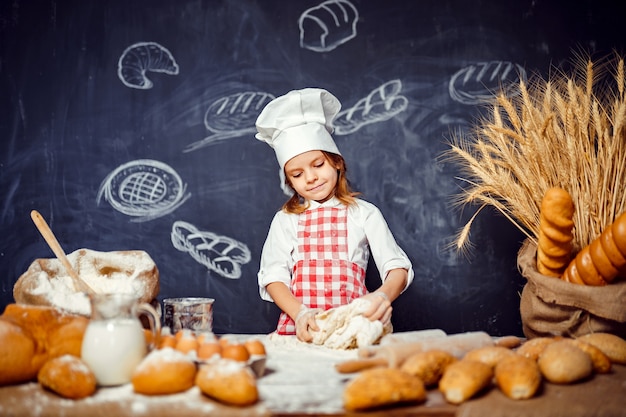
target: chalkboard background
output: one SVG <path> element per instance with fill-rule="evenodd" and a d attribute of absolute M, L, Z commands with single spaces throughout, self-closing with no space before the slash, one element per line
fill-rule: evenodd
<path fill-rule="evenodd" d="M 525 281 L 516 270 L 516 255 L 524 236 L 499 214 L 484 210 L 472 228 L 473 252 L 466 258 L 444 248 L 474 210 L 457 211 L 449 205 L 460 186 L 457 167 L 437 161 L 453 132 L 468 130 L 480 112 L 479 96 L 520 75 L 547 74 L 552 66 L 567 66 L 576 50 L 604 56 L 624 46 L 623 26 L 624 8 L 616 2 L 586 1 L 573 3 L 564 1 L 358 0 L 311 1 L 249 0 L 131 0 L 83 1 L 4 0 L 0 10 L 0 308 L 13 301 L 13 285 L 34 259 L 54 257 L 28 216 L 32 208 L 42 212 L 67 253 L 83 247 L 101 251 L 140 249 L 150 253 L 160 270 L 161 298 L 177 296 L 208 296 L 216 298 L 214 330 L 218 333 L 263 333 L 273 331 L 279 311 L 259 298 L 256 278 L 261 250 L 272 216 L 286 199 L 279 185 L 278 166 L 271 148 L 253 138 L 254 121 L 264 100 L 303 87 L 325 87 L 357 114 L 364 100 L 376 100 L 382 89 L 393 96 L 391 109 L 373 111 L 373 118 L 343 128 L 334 137 L 348 164 L 348 174 L 354 186 L 381 209 L 397 239 L 413 261 L 416 273 L 414 284 L 395 302 L 393 323 L 397 331 L 439 327 L 448 332 L 483 330 L 495 335 L 520 334 L 519 294 Z M 201 242 L 226 241 L 231 251 L 220 261 Z M 373 266 L 368 272 L 368 285 L 377 285 L 378 274 Z M 334 28 L 333 18 L 346 19 Z M 482 68 L 492 77 L 478 75 Z"/>

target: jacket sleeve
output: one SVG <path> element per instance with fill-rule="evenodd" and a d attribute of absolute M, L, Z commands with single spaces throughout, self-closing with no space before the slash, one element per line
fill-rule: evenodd
<path fill-rule="evenodd" d="M 292 278 L 293 262 L 293 254 L 295 238 L 295 229 L 292 224 L 288 215 L 282 212 L 277 212 L 271 223 L 266 240 L 263 247 L 258 275 L 259 292 L 262 299 L 269 301 L 273 301 L 265 287 L 272 282 L 282 282 L 289 287 Z"/>
<path fill-rule="evenodd" d="M 411 261 L 403 250 L 397 243 L 387 223 L 379 209 L 375 205 L 367 204 L 368 208 L 364 220 L 364 229 L 370 248 L 372 256 L 380 275 L 381 279 L 385 280 L 390 270 L 398 268 L 407 269 L 408 273 L 406 286 L 403 291 L 410 285 L 414 277 L 414 272 Z"/>

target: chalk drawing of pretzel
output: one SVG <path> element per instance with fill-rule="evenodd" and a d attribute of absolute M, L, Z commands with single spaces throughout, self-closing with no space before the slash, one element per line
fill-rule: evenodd
<path fill-rule="evenodd" d="M 176 221 L 172 227 L 171 240 L 173 245 L 177 250 L 188 253 L 195 260 L 202 265 L 226 278 L 233 279 L 239 279 L 242 273 L 241 268 L 241 264 L 248 263 L 251 259 L 251 253 L 246 245 L 231 238 L 206 231 L 199 231 L 196 227 L 189 223 L 182 221 Z"/>
<path fill-rule="evenodd" d="M 128 87 L 139 89 L 149 89 L 153 87 L 153 83 L 146 75 L 146 71 L 176 75 L 179 73 L 179 67 L 169 50 L 157 43 L 153 42 L 140 42 L 132 45 L 125 49 L 118 61 L 118 76 L 123 83 Z"/>

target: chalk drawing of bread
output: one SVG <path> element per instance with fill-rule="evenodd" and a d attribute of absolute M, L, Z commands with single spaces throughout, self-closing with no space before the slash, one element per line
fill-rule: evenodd
<path fill-rule="evenodd" d="M 153 42 L 140 42 L 132 45 L 125 49 L 118 61 L 118 76 L 124 84 L 128 87 L 139 89 L 149 89 L 153 87 L 153 83 L 146 75 L 147 71 L 175 75 L 179 73 L 179 67 L 169 50 L 157 43 Z"/>
<path fill-rule="evenodd" d="M 172 225 L 171 240 L 173 245 L 177 250 L 188 253 L 196 261 L 211 270 L 226 278 L 233 279 L 237 279 L 241 277 L 241 264 L 248 263 L 251 259 L 251 253 L 246 245 L 238 241 L 231 238 L 206 231 L 199 231 L 196 227 L 189 223 L 182 221 L 177 221 Z"/>
<path fill-rule="evenodd" d="M 204 124 L 210 135 L 187 146 L 183 151 L 186 152 L 196 150 L 221 140 L 256 133 L 255 123 L 256 119 L 261 111 L 275 96 L 265 92 L 260 92 L 246 91 L 218 98 L 210 104 L 204 115 Z"/>
<path fill-rule="evenodd" d="M 353 38 L 357 35 L 356 27 L 359 16 L 358 11 L 355 6 L 347 0 L 328 0 L 315 7 L 309 8 L 301 15 L 298 22 L 300 33 L 300 46 L 307 49 L 318 52 L 325 52 L 330 51 Z"/>
<path fill-rule="evenodd" d="M 334 121 L 335 134 L 342 135 L 353 133 L 363 126 L 369 124 L 388 120 L 403 111 L 408 107 L 408 99 L 400 94 L 402 87 L 401 80 L 392 80 L 375 89 L 364 98 L 360 100 L 352 107 L 340 112 Z"/>
<path fill-rule="evenodd" d="M 469 65 L 456 72 L 451 78 L 449 82 L 449 93 L 451 98 L 456 101 L 463 104 L 472 105 L 483 103 L 493 98 L 495 94 L 502 92 L 506 94 L 510 94 L 516 91 L 520 81 L 526 79 L 526 71 L 521 65 L 505 61 L 491 61 L 489 62 L 480 62 Z"/>
<path fill-rule="evenodd" d="M 98 205 L 103 197 L 113 208 L 122 213 L 134 218 L 130 221 L 139 222 L 151 220 L 172 212 L 186 201 L 191 195 L 186 192 L 186 187 L 177 173 L 168 165 L 156 160 L 141 159 L 132 161 L 122 165 L 115 169 L 105 178 L 101 184 L 97 199 Z"/>

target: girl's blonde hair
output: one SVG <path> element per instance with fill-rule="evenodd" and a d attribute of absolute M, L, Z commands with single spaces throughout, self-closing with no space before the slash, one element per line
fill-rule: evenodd
<path fill-rule="evenodd" d="M 321 151 L 324 155 L 326 159 L 331 165 L 337 169 L 338 173 L 338 178 L 334 193 L 334 196 L 345 205 L 348 206 L 356 204 L 355 197 L 361 193 L 352 190 L 349 182 L 346 176 L 347 168 L 345 162 L 342 156 L 331 152 Z M 284 204 L 282 208 L 286 213 L 299 214 L 305 211 L 309 206 L 308 201 L 304 201 L 295 191 L 291 185 L 287 176 L 284 183 L 291 188 L 294 192 L 291 198 Z"/>

